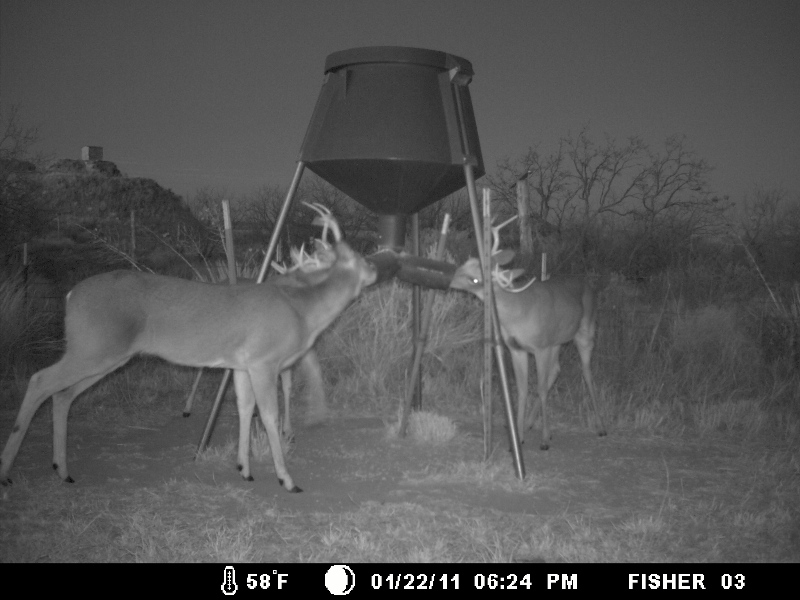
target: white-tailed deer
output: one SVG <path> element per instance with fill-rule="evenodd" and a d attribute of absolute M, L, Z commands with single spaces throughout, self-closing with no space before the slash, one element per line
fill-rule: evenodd
<path fill-rule="evenodd" d="M 547 422 L 546 399 L 560 369 L 559 355 L 562 344 L 574 339 L 580 355 L 584 380 L 588 388 L 596 419 L 598 435 L 603 436 L 607 434 L 599 411 L 590 365 L 596 328 L 596 293 L 590 281 L 582 276 L 570 276 L 554 277 L 543 282 L 533 281 L 522 290 L 512 290 L 502 282 L 510 282 L 518 272 L 498 278 L 496 269 L 493 289 L 503 339 L 510 351 L 518 392 L 517 425 L 520 443 L 524 442 L 525 430 L 533 423 L 534 413 L 527 410 L 528 382 L 528 354 L 534 354 L 537 369 L 538 389 L 542 412 L 542 439 L 540 448 L 546 451 L 549 447 L 550 433 Z M 456 271 L 450 287 L 467 291 L 483 300 L 483 280 L 481 266 L 477 259 L 471 258 Z"/>
<path fill-rule="evenodd" d="M 292 266 L 286 267 L 272 263 L 274 268 L 281 274 L 269 280 L 276 285 L 284 287 L 305 287 L 318 285 L 329 276 L 331 266 L 336 261 L 336 256 L 331 247 L 322 240 L 315 240 L 317 248 L 312 255 L 307 255 L 302 247 L 297 253 L 292 250 Z M 297 361 L 296 365 L 304 374 L 306 385 L 306 397 L 307 403 L 306 424 L 318 424 L 327 418 L 328 412 L 325 396 L 321 368 L 315 351 L 312 347 L 308 352 Z M 293 376 L 291 369 L 285 369 L 280 376 L 284 401 L 284 411 L 281 423 L 281 434 L 290 441 L 294 437 L 290 414 L 290 402 Z"/>
<path fill-rule="evenodd" d="M 328 415 L 321 370 L 316 353 L 313 348 L 297 360 L 296 364 L 282 371 L 280 377 L 284 401 L 284 409 L 280 425 L 281 435 L 288 440 L 292 440 L 294 436 L 290 415 L 290 403 L 293 377 L 291 369 L 295 366 L 303 372 L 306 384 L 306 398 L 308 406 L 306 414 L 306 424 L 312 425 L 320 423 L 326 419 Z M 292 248 L 292 256 L 294 263 L 290 268 L 273 262 L 273 266 L 280 274 L 269 278 L 269 283 L 281 287 L 305 287 L 318 284 L 328 277 L 330 268 L 336 257 L 331 248 L 320 240 L 316 240 L 320 248 L 312 255 L 306 254 L 302 248 L 296 252 Z M 188 397 L 182 416 L 187 417 L 191 415 L 194 393 Z M 252 285 L 256 283 L 254 279 L 238 278 L 237 285 Z M 228 281 L 222 280 L 214 283 L 229 285 Z"/>
<path fill-rule="evenodd" d="M 67 418 L 70 405 L 77 395 L 140 353 L 155 355 L 178 364 L 199 367 L 221 367 L 233 369 L 239 419 L 238 467 L 245 480 L 252 480 L 249 463 L 250 426 L 256 403 L 268 436 L 278 481 L 289 492 L 299 492 L 285 466 L 278 428 L 277 376 L 309 351 L 319 334 L 359 295 L 363 287 L 376 282 L 375 268 L 343 242 L 337 223 L 318 207 L 321 216 L 314 220 L 333 230 L 335 261 L 317 281 L 303 286 L 279 286 L 266 282 L 259 285 L 223 286 L 137 272 L 115 271 L 85 279 L 68 294 L 65 320 L 66 352 L 57 363 L 33 375 L 0 460 L 0 482 L 9 484 L 8 474 L 34 413 L 47 398 L 53 396 L 53 465 L 63 480 L 71 482 L 66 465 Z"/>
<path fill-rule="evenodd" d="M 320 364 L 313 347 L 291 367 L 286 369 L 280 373 L 280 379 L 284 401 L 284 408 L 282 418 L 280 422 L 280 430 L 284 439 L 291 441 L 294 437 L 290 415 L 291 393 L 293 382 L 292 368 L 296 367 L 302 371 L 306 384 L 306 395 L 307 407 L 305 425 L 316 425 L 322 423 L 328 416 L 329 412 L 326 401 Z M 183 410 L 183 417 L 190 417 L 194 396 L 190 394 Z M 277 277 L 274 283 L 278 284 Z"/>

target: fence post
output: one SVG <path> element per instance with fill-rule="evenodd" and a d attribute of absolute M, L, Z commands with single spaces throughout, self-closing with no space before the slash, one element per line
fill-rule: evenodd
<path fill-rule="evenodd" d="M 135 210 L 131 208 L 130 215 L 130 224 L 131 246 L 131 257 L 135 263 L 136 257 L 136 245 L 135 222 Z"/>

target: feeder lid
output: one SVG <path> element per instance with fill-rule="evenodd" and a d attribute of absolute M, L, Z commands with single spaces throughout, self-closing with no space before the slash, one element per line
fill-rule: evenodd
<path fill-rule="evenodd" d="M 376 46 L 372 47 L 360 47 L 334 52 L 327 57 L 325 65 L 325 73 L 331 72 L 350 65 L 369 63 L 398 63 L 411 64 L 431 67 L 442 70 L 458 69 L 458 71 L 471 78 L 474 74 L 471 62 L 463 58 L 440 51 L 409 47 L 391 46 Z"/>

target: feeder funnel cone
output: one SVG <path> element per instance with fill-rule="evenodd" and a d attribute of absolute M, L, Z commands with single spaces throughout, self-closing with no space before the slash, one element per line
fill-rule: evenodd
<path fill-rule="evenodd" d="M 301 159 L 309 169 L 366 207 L 382 216 L 382 236 L 395 238 L 404 231 L 405 218 L 465 186 L 464 164 L 472 165 L 476 179 L 485 173 L 468 85 L 473 74 L 471 63 L 462 58 L 437 51 L 403 47 L 365 47 L 336 52 L 328 56 L 325 67 L 325 80 L 302 146 Z M 385 240 L 387 246 L 403 245 L 404 239 Z"/>

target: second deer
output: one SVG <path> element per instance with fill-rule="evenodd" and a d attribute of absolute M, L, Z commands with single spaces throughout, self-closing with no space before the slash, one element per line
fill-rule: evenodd
<path fill-rule="evenodd" d="M 533 424 L 534 410 L 528 410 L 528 354 L 534 354 L 537 369 L 538 389 L 542 412 L 542 436 L 540 448 L 547 451 L 551 437 L 547 419 L 547 396 L 560 371 L 559 354 L 562 345 L 571 340 L 575 342 L 581 358 L 583 377 L 589 390 L 599 436 L 606 436 L 606 431 L 600 413 L 590 365 L 596 329 L 596 292 L 590 280 L 583 276 L 570 276 L 554 277 L 545 281 L 534 281 L 521 290 L 512 290 L 502 283 L 512 278 L 495 278 L 493 288 L 502 337 L 510 352 L 518 391 L 517 427 L 520 443 L 524 442 L 525 431 Z M 483 280 L 481 266 L 477 259 L 471 258 L 456 271 L 450 287 L 467 291 L 483 300 Z"/>

